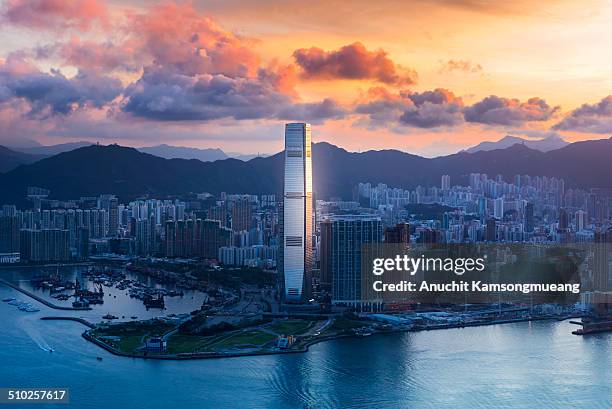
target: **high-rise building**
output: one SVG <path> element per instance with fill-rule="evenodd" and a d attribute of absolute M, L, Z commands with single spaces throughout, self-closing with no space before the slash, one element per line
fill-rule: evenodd
<path fill-rule="evenodd" d="M 251 227 L 251 204 L 247 198 L 243 198 L 234 202 L 232 210 L 232 230 L 236 232 L 244 231 L 248 231 Z"/>
<path fill-rule="evenodd" d="M 108 213 L 109 221 L 108 236 L 113 237 L 117 236 L 118 229 L 119 225 L 118 201 L 116 197 L 111 197 L 108 202 L 109 206 Z"/>
<path fill-rule="evenodd" d="M 502 198 L 498 198 L 494 200 L 494 217 L 499 220 L 503 219 L 504 211 L 504 199 Z"/>
<path fill-rule="evenodd" d="M 534 207 L 533 203 L 530 202 L 525 205 L 525 220 L 524 227 L 526 232 L 530 233 L 534 231 Z"/>
<path fill-rule="evenodd" d="M 446 190 L 450 189 L 450 175 L 442 175 L 441 180 L 441 188 L 442 190 Z"/>
<path fill-rule="evenodd" d="M 594 253 L 593 257 L 594 261 L 593 270 L 593 289 L 596 291 L 602 291 L 604 292 L 609 290 L 608 286 L 610 281 L 610 274 L 612 274 L 612 261 L 610 258 L 610 248 L 612 248 L 612 227 L 606 230 L 594 232 Z"/>
<path fill-rule="evenodd" d="M 586 217 L 586 213 L 582 210 L 578 210 L 575 214 L 575 229 L 576 231 L 580 231 L 584 230 L 586 225 L 585 223 Z"/>
<path fill-rule="evenodd" d="M 285 125 L 285 158 L 282 237 L 283 241 L 282 271 L 284 279 L 284 297 L 286 302 L 300 302 L 309 297 L 312 265 L 312 169 L 311 146 L 311 125 L 304 123 L 291 123 Z"/>
<path fill-rule="evenodd" d="M 496 220 L 492 218 L 486 221 L 485 240 L 488 241 L 496 241 L 497 232 L 496 231 Z"/>
<path fill-rule="evenodd" d="M 18 216 L 0 216 L 0 253 L 19 253 L 20 249 L 20 239 L 19 235 L 20 227 L 20 222 Z"/>
<path fill-rule="evenodd" d="M 410 240 L 410 229 L 408 223 L 399 223 L 394 227 L 385 228 L 384 233 L 385 243 L 402 244 L 409 244 Z"/>
<path fill-rule="evenodd" d="M 40 230 L 24 229 L 20 231 L 20 240 L 21 260 L 31 262 L 49 262 L 68 261 L 70 258 L 69 245 L 69 234 L 68 230 L 54 229 L 44 229 Z"/>
<path fill-rule="evenodd" d="M 567 230 L 569 225 L 569 217 L 567 212 L 565 209 L 561 208 L 560 210 L 559 208 L 559 221 L 558 225 L 559 231 L 563 231 L 562 232 Z"/>
<path fill-rule="evenodd" d="M 327 291 L 331 290 L 332 266 L 332 233 L 333 223 L 327 219 L 320 222 L 320 247 L 319 251 L 320 265 L 320 285 L 322 289 Z"/>
<path fill-rule="evenodd" d="M 364 245 L 382 243 L 382 223 L 380 217 L 364 214 L 336 216 L 332 217 L 331 252 L 332 287 L 332 302 L 336 304 L 352 306 L 362 310 L 363 302 L 368 303 L 367 294 L 363 293 L 363 281 L 361 264 Z"/>

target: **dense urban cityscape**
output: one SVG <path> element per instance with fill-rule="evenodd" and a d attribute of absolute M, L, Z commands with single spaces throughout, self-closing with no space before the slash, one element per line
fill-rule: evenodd
<path fill-rule="evenodd" d="M 348 307 L 365 312 L 360 288 L 362 281 L 361 250 L 364 245 L 386 243 L 413 245 L 472 243 L 526 243 L 540 245 L 579 243 L 611 243 L 609 196 L 604 189 L 566 189 L 563 179 L 519 174 L 508 182 L 501 175 L 469 174 L 469 186 L 454 185 L 449 175 L 443 175 L 439 186 L 419 186 L 411 190 L 364 182 L 354 186 L 353 200 L 316 200 L 313 208 L 312 161 L 309 124 L 287 124 L 286 135 L 284 192 L 282 196 L 223 193 L 217 197 L 205 192 L 173 198 L 144 198 L 123 204 L 112 192 L 96 197 L 82 197 L 71 200 L 54 200 L 52 192 L 42 187 L 29 187 L 26 195 L 31 208 L 19 209 L 10 204 L 3 205 L 0 220 L 0 259 L 2 264 L 35 265 L 92 262 L 138 263 L 145 262 L 200 266 L 210 269 L 231 268 L 249 268 L 272 273 L 278 306 L 271 308 L 276 311 L 292 304 L 318 304 L 324 312 L 328 305 Z M 592 265 L 590 290 L 603 294 L 603 303 L 612 283 L 608 269 L 607 253 L 598 252 Z"/>
<path fill-rule="evenodd" d="M 121 358 L 184 360 L 274 355 L 308 351 L 312 345 L 339 339 L 543 321 L 567 321 L 576 327 L 571 333 L 584 336 L 611 331 L 610 300 L 612 285 L 610 197 L 607 189 L 566 187 L 563 178 L 520 174 L 511 179 L 470 172 L 464 185 L 443 174 L 438 185 L 406 189 L 368 180 L 352 187 L 352 200 L 339 197 L 317 198 L 312 173 L 318 159 L 313 155 L 310 123 L 289 123 L 285 128 L 283 191 L 276 194 L 219 193 L 201 192 L 162 197 L 145 196 L 125 201 L 113 193 L 59 200 L 47 186 L 28 186 L 21 205 L 2 204 L 0 216 L 0 284 L 28 298 L 6 297 L 1 301 L 25 314 L 38 314 L 45 308 L 41 321 L 73 321 L 88 328 L 80 335 L 97 347 Z M 453 245 L 489 258 L 488 280 L 499 281 L 501 271 L 519 278 L 530 286 L 539 286 L 530 281 L 556 281 L 555 286 L 574 285 L 576 297 L 544 297 L 492 290 L 487 295 L 472 297 L 466 282 L 461 296 L 396 294 L 378 293 L 370 281 L 371 256 L 413 254 L 422 257 L 430 250 L 448 255 Z M 38 332 L 27 331 L 40 349 L 49 353 L 56 350 Z M 47 310 L 63 311 L 62 315 L 49 315 Z"/>

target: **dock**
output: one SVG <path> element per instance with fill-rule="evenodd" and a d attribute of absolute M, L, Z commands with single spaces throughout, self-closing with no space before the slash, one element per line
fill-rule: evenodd
<path fill-rule="evenodd" d="M 21 288 L 17 285 L 3 279 L 0 279 L 0 283 L 12 288 L 20 292 L 46 306 L 53 309 L 60 310 L 74 311 L 91 310 L 91 307 L 77 307 L 61 306 L 54 304 L 47 300 L 43 298 L 38 296 L 27 290 Z"/>

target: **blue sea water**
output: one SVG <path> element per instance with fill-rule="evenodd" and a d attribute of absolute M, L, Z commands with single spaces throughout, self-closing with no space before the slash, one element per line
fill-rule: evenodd
<path fill-rule="evenodd" d="M 359 339 L 344 339 L 314 345 L 308 353 L 177 362 L 134 359 L 114 356 L 81 338 L 84 327 L 76 322 L 40 321 L 41 316 L 59 314 L 31 301 L 42 309 L 37 313 L 26 313 L 0 301 L 0 387 L 70 387 L 71 401 L 69 405 L 22 404 L 10 405 L 16 408 L 33 407 L 180 409 L 185 408 L 457 408 L 612 408 L 612 333 L 581 337 L 570 334 L 573 326 L 567 322 L 536 322 L 411 333 L 380 335 Z M 0 298 L 23 296 L 11 289 L 0 285 Z"/>

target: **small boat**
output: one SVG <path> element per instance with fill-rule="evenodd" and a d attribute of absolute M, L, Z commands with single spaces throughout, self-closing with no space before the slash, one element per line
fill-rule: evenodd
<path fill-rule="evenodd" d="M 118 319 L 118 317 L 110 314 L 109 312 L 108 314 L 107 314 L 101 318 L 105 319 L 110 320 Z"/>
<path fill-rule="evenodd" d="M 139 317 L 135 316 L 131 316 L 130 318 L 134 320 L 135 320 Z"/>
<path fill-rule="evenodd" d="M 97 357 L 95 358 L 99 361 L 102 361 L 104 359 L 101 357 Z"/>
<path fill-rule="evenodd" d="M 1 301 L 5 302 L 9 302 L 14 301 L 17 299 L 13 298 L 5 298 Z"/>

